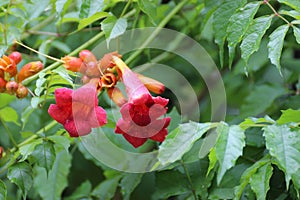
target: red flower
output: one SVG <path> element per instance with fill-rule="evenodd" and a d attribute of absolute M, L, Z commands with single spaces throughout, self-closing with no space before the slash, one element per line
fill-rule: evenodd
<path fill-rule="evenodd" d="M 95 128 L 103 125 L 107 123 L 106 114 L 105 110 L 102 107 L 98 106 L 97 92 L 95 86 L 92 84 L 87 84 L 82 87 L 76 90 L 72 90 L 67 88 L 60 88 L 55 90 L 56 104 L 51 104 L 48 110 L 49 115 L 58 122 L 62 124 L 69 133 L 71 137 L 76 137 L 86 135 L 91 132 L 91 128 Z"/>
<path fill-rule="evenodd" d="M 128 102 L 122 106 L 120 111 L 122 115 L 122 118 L 118 120 L 116 129 L 115 130 L 116 133 L 123 134 L 124 138 L 129 142 L 136 148 L 140 146 L 145 143 L 149 139 L 154 140 L 159 142 L 163 142 L 168 132 L 166 127 L 170 124 L 170 117 L 162 118 L 158 118 L 165 114 L 167 110 L 166 106 L 169 100 L 161 97 L 152 97 L 147 89 L 134 72 L 132 72 L 120 58 L 114 57 L 114 60 L 117 66 L 123 82 L 126 87 L 126 92 L 128 96 Z"/>

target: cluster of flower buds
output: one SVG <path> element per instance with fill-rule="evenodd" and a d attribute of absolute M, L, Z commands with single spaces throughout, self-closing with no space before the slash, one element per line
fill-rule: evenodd
<path fill-rule="evenodd" d="M 18 71 L 17 65 L 21 62 L 22 58 L 21 54 L 18 52 L 12 52 L 9 56 L 3 55 L 0 59 L 0 93 L 7 93 L 11 95 L 16 95 L 17 98 L 23 98 L 27 96 L 28 94 L 28 90 L 21 82 L 25 79 L 37 73 L 43 69 L 43 64 L 39 61 L 30 62 L 23 66 L 19 72 Z"/>

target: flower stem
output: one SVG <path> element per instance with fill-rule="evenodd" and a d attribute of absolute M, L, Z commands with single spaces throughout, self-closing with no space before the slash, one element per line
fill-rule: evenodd
<path fill-rule="evenodd" d="M 283 20 L 284 21 L 290 26 L 292 25 L 289 21 L 277 12 L 274 7 L 270 4 L 268 0 L 264 0 L 263 3 L 265 4 L 274 12 L 275 16 L 277 16 Z"/>
<path fill-rule="evenodd" d="M 198 200 L 198 197 L 197 196 L 194 188 L 193 185 L 189 172 L 183 160 L 181 158 L 181 164 L 183 168 L 189 183 L 191 190 L 195 200 Z"/>
<path fill-rule="evenodd" d="M 129 64 L 131 62 L 138 56 L 151 41 L 158 35 L 161 30 L 172 18 L 176 13 L 180 11 L 180 9 L 190 0 L 183 0 L 162 20 L 150 36 L 141 46 L 138 50 L 133 53 L 128 59 L 126 59 L 125 63 Z"/>

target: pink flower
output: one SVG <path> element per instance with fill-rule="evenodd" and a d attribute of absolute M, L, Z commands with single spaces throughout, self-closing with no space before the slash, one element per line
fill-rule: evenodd
<path fill-rule="evenodd" d="M 51 104 L 48 110 L 49 115 L 55 120 L 63 125 L 64 127 L 69 133 L 71 137 L 76 137 L 86 135 L 91 132 L 91 128 L 95 128 L 103 125 L 107 123 L 106 114 L 105 110 L 102 107 L 98 106 L 97 92 L 95 87 L 91 84 L 87 84 L 82 87 L 76 90 L 65 88 L 60 88 L 55 90 L 55 94 L 56 104 Z"/>
<path fill-rule="evenodd" d="M 128 102 L 123 105 L 120 110 L 122 118 L 118 120 L 116 130 L 115 128 L 115 133 L 123 134 L 124 138 L 129 142 L 136 148 L 143 144 L 149 139 L 160 142 L 164 141 L 165 138 L 168 132 L 167 127 L 170 122 L 170 117 L 163 118 L 159 118 L 166 113 L 167 109 L 166 105 L 167 105 L 169 100 L 161 97 L 152 97 L 148 90 L 140 80 L 136 74 L 130 70 L 122 60 L 116 57 L 113 57 L 120 74 L 123 82 L 126 88 L 126 92 L 128 97 Z"/>

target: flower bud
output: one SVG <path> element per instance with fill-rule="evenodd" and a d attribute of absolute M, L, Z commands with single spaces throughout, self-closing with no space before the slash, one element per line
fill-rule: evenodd
<path fill-rule="evenodd" d="M 107 93 L 110 99 L 112 99 L 113 102 L 120 107 L 124 105 L 126 102 L 127 104 L 127 100 L 121 91 L 121 90 L 115 87 L 112 87 L 107 89 Z"/>
<path fill-rule="evenodd" d="M 15 94 L 18 89 L 18 83 L 14 81 L 10 81 L 6 83 L 6 91 L 7 93 L 12 95 Z"/>
<path fill-rule="evenodd" d="M 136 73 L 136 74 L 141 82 L 143 83 L 148 90 L 156 94 L 160 94 L 164 92 L 165 88 L 164 84 L 158 81 L 148 77 L 144 76 L 140 74 Z"/>
<path fill-rule="evenodd" d="M 25 79 L 39 72 L 43 69 L 43 64 L 39 61 L 34 61 L 36 62 L 31 62 L 23 66 L 18 75 L 18 82 L 22 82 Z"/>
<path fill-rule="evenodd" d="M 3 156 L 4 152 L 4 149 L 1 145 L 0 147 L 0 160 Z"/>
<path fill-rule="evenodd" d="M 8 73 L 11 76 L 9 77 L 14 77 L 17 73 L 17 68 L 16 64 L 13 59 L 10 58 L 4 55 L 3 55 L 1 59 L 0 57 L 0 70 L 4 70 L 3 71 Z"/>
<path fill-rule="evenodd" d="M 101 74 L 99 69 L 97 65 L 97 62 L 90 62 L 85 65 L 87 65 L 87 69 L 86 70 L 85 75 L 87 75 L 87 76 L 92 78 L 93 77 L 100 77 Z"/>
<path fill-rule="evenodd" d="M 6 86 L 7 82 L 3 79 L 5 78 L 0 77 L 0 93 L 2 93 L 6 91 Z"/>
<path fill-rule="evenodd" d="M 83 65 L 83 63 L 82 59 L 76 57 L 66 56 L 61 59 L 62 60 L 65 62 L 64 67 L 68 70 L 75 72 L 78 72 Z"/>
<path fill-rule="evenodd" d="M 115 64 L 112 57 L 115 56 L 119 58 L 123 57 L 122 56 L 116 52 L 112 52 L 112 53 L 105 54 L 101 60 L 100 61 L 100 68 L 103 72 L 104 71 L 108 68 L 111 68 L 115 66 Z"/>
<path fill-rule="evenodd" d="M 24 86 L 21 84 L 20 83 L 16 92 L 17 99 L 18 98 L 25 98 L 28 94 L 28 89 Z"/>
<path fill-rule="evenodd" d="M 8 57 L 12 59 L 15 63 L 16 64 L 20 63 L 22 59 L 22 56 L 19 52 L 15 51 L 16 52 L 12 52 Z"/>
<path fill-rule="evenodd" d="M 79 54 L 80 59 L 82 59 L 82 61 L 87 63 L 92 62 L 97 62 L 97 58 L 95 56 L 91 51 L 87 50 L 82 50 Z"/>
<path fill-rule="evenodd" d="M 114 74 L 112 73 L 108 73 L 104 74 L 101 78 L 101 82 L 103 87 L 110 88 L 115 86 L 116 84 L 116 78 Z"/>

